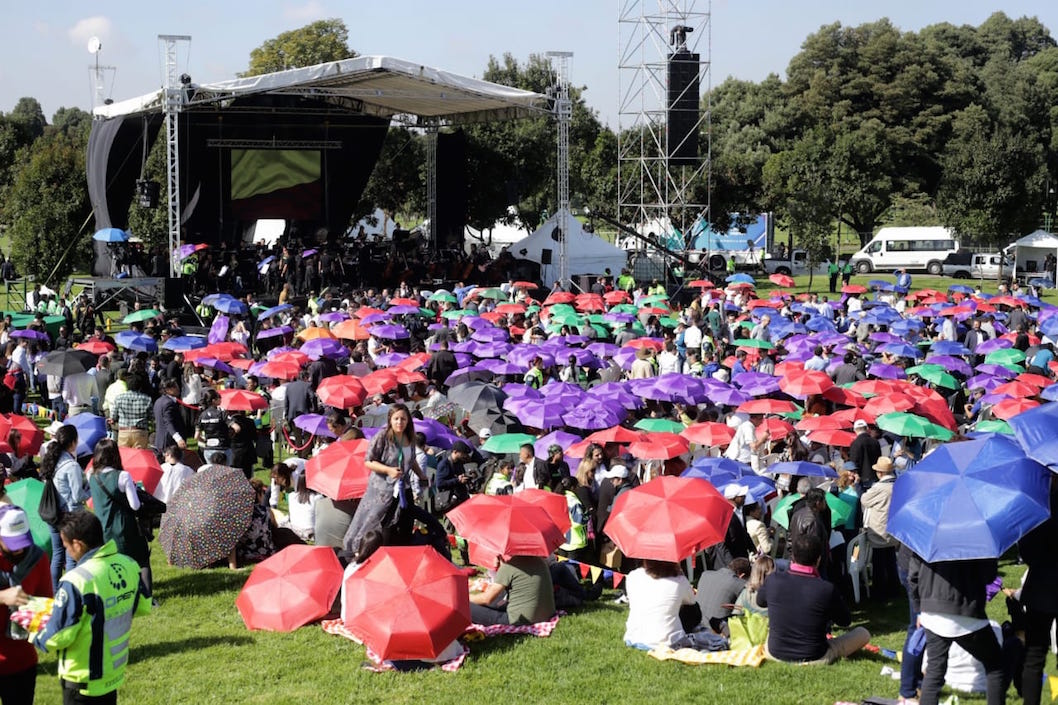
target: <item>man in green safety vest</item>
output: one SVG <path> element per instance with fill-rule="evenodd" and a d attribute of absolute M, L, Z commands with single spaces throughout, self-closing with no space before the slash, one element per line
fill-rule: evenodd
<path fill-rule="evenodd" d="M 58 655 L 58 671 L 63 693 L 63 704 L 112 704 L 117 702 L 117 690 L 123 683 L 129 655 L 129 642 L 133 616 L 150 612 L 150 597 L 139 576 L 139 567 L 133 559 L 119 553 L 113 541 L 104 543 L 102 525 L 95 515 L 82 509 L 66 515 L 60 523 L 59 532 L 68 556 L 76 560 L 76 567 L 64 574 L 59 583 L 51 616 L 47 625 L 33 641 L 41 651 L 56 650 Z"/>

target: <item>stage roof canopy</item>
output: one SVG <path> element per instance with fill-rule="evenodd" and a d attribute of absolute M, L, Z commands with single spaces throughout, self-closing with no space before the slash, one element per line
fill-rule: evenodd
<path fill-rule="evenodd" d="M 236 98 L 268 94 L 298 96 L 323 100 L 348 109 L 352 112 L 387 118 L 414 116 L 423 122 L 455 124 L 543 115 L 550 112 L 548 96 L 420 65 L 410 61 L 384 56 L 362 56 L 313 66 L 214 83 L 190 84 L 189 98 L 182 110 L 193 110 L 198 106 L 215 109 Z M 164 108 L 164 90 L 160 89 L 145 95 L 95 108 L 94 115 L 107 118 L 148 113 L 161 113 Z"/>

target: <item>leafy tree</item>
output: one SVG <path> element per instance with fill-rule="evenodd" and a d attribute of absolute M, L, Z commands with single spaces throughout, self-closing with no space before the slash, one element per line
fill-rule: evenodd
<path fill-rule="evenodd" d="M 362 196 L 358 211 L 353 217 L 354 221 L 372 213 L 375 208 L 380 208 L 392 215 L 410 210 L 417 211 L 425 210 L 424 200 L 425 184 L 424 146 L 421 137 L 404 127 L 390 127 L 384 140 L 381 153 Z M 413 207 L 420 204 L 422 209 Z"/>
<path fill-rule="evenodd" d="M 68 134 L 79 132 L 84 132 L 86 139 L 91 127 L 92 118 L 91 114 L 77 107 L 60 107 L 53 115 L 51 127 L 55 130 Z"/>
<path fill-rule="evenodd" d="M 59 279 L 74 271 L 87 267 L 90 261 L 90 234 L 83 228 L 91 211 L 84 174 L 86 142 L 81 135 L 70 135 L 54 132 L 39 139 L 21 155 L 21 164 L 14 176 L 5 204 L 5 218 L 10 222 L 11 254 L 19 271 L 43 278 Z"/>
<path fill-rule="evenodd" d="M 47 122 L 40 104 L 34 97 L 22 97 L 18 102 L 9 115 L 11 119 L 21 124 L 27 132 L 30 141 L 35 140 L 43 135 Z"/>
<path fill-rule="evenodd" d="M 159 246 L 168 251 L 167 171 L 167 147 L 163 136 L 156 140 L 149 153 L 142 178 L 153 181 L 158 184 L 160 189 L 159 204 L 154 208 L 142 208 L 135 197 L 129 208 L 128 221 L 129 232 L 143 241 L 145 250 L 150 251 Z"/>
<path fill-rule="evenodd" d="M 298 29 L 288 31 L 266 41 L 251 52 L 249 66 L 246 72 L 239 74 L 244 77 L 257 75 L 355 57 L 359 55 L 348 46 L 348 31 L 343 21 L 336 18 L 317 21 Z"/>

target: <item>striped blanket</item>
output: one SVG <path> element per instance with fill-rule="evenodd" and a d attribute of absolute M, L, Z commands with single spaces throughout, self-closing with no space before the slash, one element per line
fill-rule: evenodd
<path fill-rule="evenodd" d="M 724 651 L 704 652 L 686 648 L 677 650 L 667 649 L 654 649 L 648 652 L 649 656 L 659 660 L 675 660 L 689 664 L 719 664 L 733 666 L 744 666 L 759 667 L 765 658 L 763 646 L 757 646 L 747 649 L 734 651 L 728 650 Z"/>
<path fill-rule="evenodd" d="M 323 620 L 320 625 L 326 633 L 346 638 L 359 644 L 363 643 L 345 627 L 341 619 Z M 396 670 L 392 663 L 383 659 L 369 647 L 365 646 L 366 655 L 370 665 L 364 667 L 375 672 L 380 672 Z M 461 644 L 462 648 L 462 653 L 453 659 L 438 665 L 442 671 L 453 672 L 459 669 L 463 664 L 470 651 L 465 645 Z"/>

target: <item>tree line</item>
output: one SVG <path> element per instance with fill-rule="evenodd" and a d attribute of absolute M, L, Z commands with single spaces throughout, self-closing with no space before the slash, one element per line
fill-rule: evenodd
<path fill-rule="evenodd" d="M 1054 212 L 1058 170 L 1058 46 L 1047 28 L 1034 18 L 1011 19 L 1000 11 L 977 27 L 943 23 L 904 33 L 886 19 L 849 28 L 835 22 L 808 36 L 782 78 L 773 74 L 758 83 L 728 78 L 703 97 L 703 110 L 711 110 L 710 128 L 700 135 L 701 154 L 712 154 L 711 178 L 696 184 L 700 201 L 709 192 L 711 221 L 720 231 L 732 226 L 732 215 L 773 211 L 791 229 L 797 245 L 822 253 L 837 221 L 866 240 L 878 226 L 943 224 L 978 244 L 999 245 L 1038 227 L 1044 212 Z M 60 108 L 48 124 L 36 99 L 24 97 L 9 114 L 0 115 L 0 224 L 10 238 L 9 251 L 21 272 L 47 276 L 70 249 L 56 276 L 89 268 L 91 227 L 84 161 L 91 116 L 77 108 Z M 555 127 L 548 118 L 467 125 L 468 224 L 479 230 L 515 218 L 531 230 L 556 206 Z M 601 122 L 585 100 L 589 87 L 572 89 L 574 109 L 570 133 L 570 189 L 575 207 L 616 213 L 618 135 Z M 397 124 L 389 129 L 379 161 L 357 207 L 356 219 L 380 207 L 390 213 L 416 217 L 425 214 L 425 134 Z M 245 76 L 356 56 L 342 20 L 322 20 L 271 38 L 252 51 Z M 481 78 L 545 94 L 555 80 L 546 57 L 532 54 L 525 63 L 508 54 L 490 58 Z M 166 242 L 165 209 L 142 209 L 133 204 L 129 228 L 149 246 Z M 160 139 L 146 161 L 145 176 L 164 184 L 164 147 Z"/>

